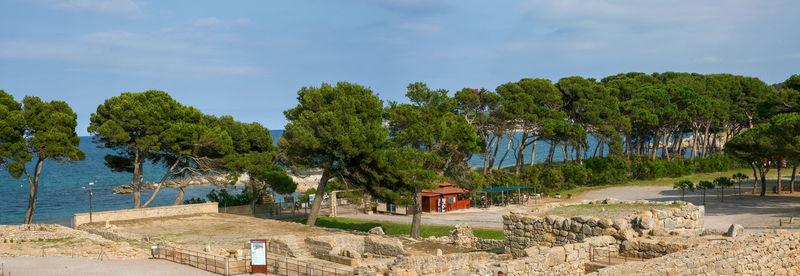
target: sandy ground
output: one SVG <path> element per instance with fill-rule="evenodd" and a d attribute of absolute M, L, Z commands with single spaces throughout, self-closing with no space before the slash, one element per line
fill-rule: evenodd
<path fill-rule="evenodd" d="M 202 251 L 206 244 L 210 244 L 213 254 L 222 249 L 242 249 L 250 239 L 292 234 L 302 238 L 314 235 L 328 235 L 336 231 L 322 228 L 310 227 L 297 223 L 226 214 L 205 214 L 120 221 L 111 223 L 127 232 L 148 236 L 155 241 L 167 241 L 180 247 L 197 251 Z M 95 224 L 94 227 L 102 227 L 102 224 Z"/>
<path fill-rule="evenodd" d="M 0 263 L 2 263 L 4 275 L 22 276 L 31 275 L 79 275 L 83 276 L 100 275 L 146 275 L 150 276 L 195 275 L 218 275 L 213 273 L 200 270 L 187 265 L 183 265 L 164 260 L 139 259 L 135 260 L 107 260 L 103 261 L 88 259 L 75 259 L 67 257 L 21 257 L 17 258 L 0 258 Z"/>

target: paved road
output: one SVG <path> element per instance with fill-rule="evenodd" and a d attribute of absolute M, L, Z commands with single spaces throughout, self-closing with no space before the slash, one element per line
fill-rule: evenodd
<path fill-rule="evenodd" d="M 705 227 L 726 230 L 733 223 L 742 224 L 745 228 L 762 227 L 773 227 L 779 225 L 779 218 L 799 217 L 793 221 L 793 225 L 800 227 L 800 192 L 793 195 L 759 197 L 752 195 L 745 195 L 740 198 L 735 193 L 733 189 L 726 189 L 726 194 L 722 203 L 718 190 L 710 191 L 706 194 L 706 208 Z M 580 195 L 580 199 L 598 199 L 613 198 L 627 200 L 647 199 L 653 201 L 672 201 L 681 199 L 680 192 L 668 186 L 630 186 L 626 187 L 616 187 L 592 191 Z M 700 206 L 703 201 L 701 192 L 687 193 L 684 200 Z"/>
<path fill-rule="evenodd" d="M 216 274 L 197 269 L 187 265 L 183 265 L 164 260 L 139 259 L 135 260 L 109 260 L 101 261 L 97 260 L 63 257 L 19 257 L 17 258 L 0 258 L 0 262 L 4 268 L 5 275 L 21 276 L 32 275 L 74 275 L 89 276 L 96 275 L 100 276 L 111 275 L 118 275 L 129 276 L 140 275 L 157 276 L 186 275 L 211 276 Z"/>

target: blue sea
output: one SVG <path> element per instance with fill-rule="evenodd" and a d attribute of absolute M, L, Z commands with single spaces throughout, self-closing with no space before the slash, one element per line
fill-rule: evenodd
<path fill-rule="evenodd" d="M 34 218 L 34 222 L 69 224 L 72 213 L 89 212 L 89 200 L 88 183 L 93 182 L 93 211 L 100 211 L 132 208 L 133 196 L 129 194 L 114 194 L 111 189 L 123 184 L 129 184 L 132 177 L 130 173 L 112 172 L 104 164 L 104 156 L 113 152 L 104 148 L 99 148 L 92 141 L 92 137 L 81 137 L 80 149 L 86 153 L 86 159 L 76 163 L 59 164 L 55 162 L 45 162 L 40 178 L 38 198 Z M 4 168 L 0 173 L 0 224 L 23 223 L 28 202 L 29 186 L 25 177 L 13 179 Z M 177 189 L 165 188 L 160 191 L 150 206 L 164 206 L 172 204 L 178 193 Z M 160 180 L 166 170 L 164 165 L 147 163 L 144 167 L 146 181 L 156 182 Z M 186 189 L 185 199 L 196 197 L 205 199 L 209 191 L 219 187 L 207 186 L 191 186 Z M 536 149 L 536 162 L 543 161 L 547 155 L 550 146 L 545 142 L 539 142 Z M 481 154 L 476 154 L 468 161 L 472 166 L 479 167 L 483 165 L 483 158 Z M 509 153 L 502 166 L 514 165 L 515 161 L 513 154 Z M 504 153 L 507 140 L 503 140 L 497 159 L 498 163 Z M 153 190 L 143 190 L 142 195 L 142 203 L 148 200 Z M 561 148 L 557 148 L 554 157 L 555 162 L 562 160 Z M 271 134 L 275 140 L 282 134 L 282 130 L 272 130 Z M 590 137 L 590 144 L 592 148 L 597 141 Z M 527 163 L 530 159 L 530 149 L 525 157 Z"/>

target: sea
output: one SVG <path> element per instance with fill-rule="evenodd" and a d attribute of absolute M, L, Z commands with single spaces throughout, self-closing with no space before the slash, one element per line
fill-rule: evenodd
<path fill-rule="evenodd" d="M 94 183 L 91 188 L 92 192 L 92 211 L 103 211 L 131 208 L 133 204 L 133 194 L 114 194 L 112 189 L 131 182 L 132 174 L 123 172 L 113 172 L 104 165 L 104 155 L 113 154 L 111 150 L 97 147 L 92 137 L 81 137 L 79 148 L 86 153 L 86 159 L 80 162 L 60 164 L 54 161 L 45 161 L 40 178 L 38 196 L 33 220 L 37 223 L 53 223 L 69 225 L 73 213 L 89 212 L 89 183 Z M 0 172 L 0 224 L 17 224 L 24 222 L 30 187 L 24 175 L 19 179 L 12 178 L 4 168 Z M 163 176 L 167 169 L 163 164 L 144 163 L 145 181 L 158 182 Z M 173 188 L 163 188 L 149 206 L 161 206 L 172 205 L 179 191 Z M 205 199 L 211 190 L 222 188 L 213 186 L 188 186 L 183 199 L 196 198 Z M 535 162 L 543 162 L 549 150 L 549 144 L 540 141 L 536 147 Z M 468 162 L 475 167 L 483 167 L 483 154 L 474 154 Z M 515 165 L 514 155 L 510 152 L 501 166 Z M 499 161 L 505 153 L 507 138 L 500 142 L 501 146 L 497 159 Z M 154 190 L 143 190 L 142 195 L 142 203 L 149 199 Z M 555 161 L 564 160 L 561 151 L 558 147 L 554 156 Z M 276 142 L 283 130 L 271 130 L 271 134 Z M 239 186 L 226 186 L 228 190 L 242 190 Z M 525 153 L 526 163 L 530 161 L 530 148 Z M 592 148 L 596 143 L 596 139 L 589 137 L 589 143 Z M 27 168 L 33 168 L 32 162 Z M 284 198 L 276 196 L 276 200 Z"/>

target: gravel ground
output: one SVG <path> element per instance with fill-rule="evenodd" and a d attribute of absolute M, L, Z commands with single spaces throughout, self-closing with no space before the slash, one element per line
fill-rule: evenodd
<path fill-rule="evenodd" d="M 5 275 L 21 276 L 32 275 L 78 275 L 82 276 L 101 275 L 121 275 L 125 276 L 142 275 L 154 276 L 189 275 L 218 275 L 185 265 L 177 264 L 169 261 L 163 260 L 137 259 L 139 260 L 109 260 L 103 261 L 88 259 L 75 259 L 67 257 L 20 257 L 18 258 L 0 258 L 0 262 L 3 266 Z"/>

